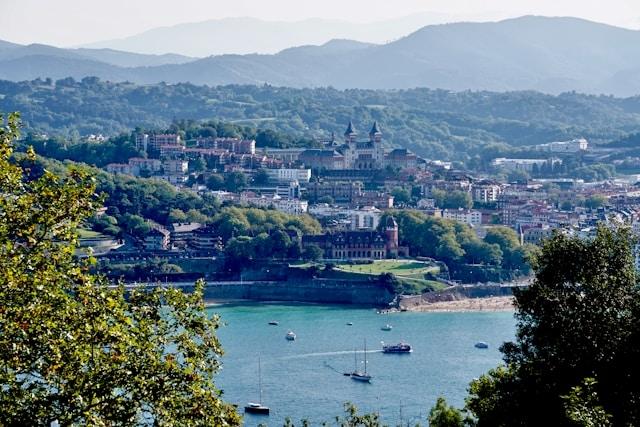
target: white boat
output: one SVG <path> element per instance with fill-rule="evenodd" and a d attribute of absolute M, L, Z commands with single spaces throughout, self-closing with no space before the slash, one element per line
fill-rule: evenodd
<path fill-rule="evenodd" d="M 353 322 L 347 322 L 347 324 L 345 325 L 349 326 L 353 326 Z"/>
<path fill-rule="evenodd" d="M 262 404 L 262 395 L 261 372 L 261 366 L 260 359 L 259 357 L 258 364 L 259 390 L 259 403 L 249 402 L 244 408 L 245 413 L 250 413 L 260 415 L 269 415 L 270 411 L 269 407 Z"/>
<path fill-rule="evenodd" d="M 286 335 L 286 339 L 290 341 L 292 341 L 296 339 L 296 335 L 293 331 L 289 331 Z"/>
<path fill-rule="evenodd" d="M 384 325 L 386 326 L 381 327 L 381 330 L 384 331 L 391 331 L 392 329 L 392 325 L 388 324 Z"/>
<path fill-rule="evenodd" d="M 356 381 L 365 382 L 369 383 L 373 377 L 367 373 L 367 369 L 366 346 L 366 339 L 364 345 L 364 371 L 360 371 L 358 368 L 357 352 L 354 349 L 355 369 L 350 375 L 351 379 Z"/>

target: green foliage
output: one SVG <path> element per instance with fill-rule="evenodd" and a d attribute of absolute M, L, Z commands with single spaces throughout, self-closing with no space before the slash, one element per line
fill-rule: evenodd
<path fill-rule="evenodd" d="M 578 427 L 608 427 L 612 425 L 611 420 L 611 416 L 605 412 L 604 408 L 600 405 L 598 394 L 596 390 L 597 381 L 592 378 L 586 378 L 581 385 L 573 387 L 567 396 L 563 396 L 567 418 L 571 421 Z"/>
<path fill-rule="evenodd" d="M 448 405 L 443 397 L 438 397 L 437 401 L 434 407 L 432 407 L 429 413 L 428 419 L 430 427 L 464 427 L 466 424 L 462 412 L 454 407 Z"/>
<path fill-rule="evenodd" d="M 472 383 L 466 407 L 478 418 L 478 426 L 540 426 L 607 425 L 610 416 L 611 425 L 637 425 L 640 421 L 640 371 L 637 364 L 639 353 L 640 297 L 630 235 L 627 229 L 611 230 L 600 226 L 594 239 L 583 239 L 558 234 L 544 243 L 535 263 L 536 278 L 527 290 L 515 291 L 517 327 L 516 342 L 506 343 L 501 349 L 507 366 L 490 372 Z M 497 241 L 510 241 L 507 232 L 493 235 Z"/>
<path fill-rule="evenodd" d="M 395 188 L 391 193 L 391 194 L 394 198 L 394 204 L 400 205 L 404 205 L 410 202 L 411 200 L 411 195 L 410 191 L 402 188 Z"/>
<path fill-rule="evenodd" d="M 516 233 L 506 227 L 496 227 L 491 229 L 484 240 L 479 239 L 470 227 L 461 223 L 428 216 L 418 211 L 403 210 L 392 213 L 399 224 L 399 236 L 400 244 L 409 246 L 410 253 L 416 256 L 421 256 L 433 258 L 443 261 L 455 272 L 462 264 L 482 264 L 486 266 L 497 266 L 517 274 L 527 274 L 529 270 L 528 262 L 530 247 L 520 245 Z M 384 217 L 380 223 L 384 224 Z"/>
<path fill-rule="evenodd" d="M 135 290 L 125 295 L 124 287 L 109 287 L 105 279 L 87 273 L 88 264 L 77 261 L 73 255 L 78 242 L 76 231 L 81 222 L 98 208 L 99 201 L 95 196 L 95 181 L 82 169 L 72 168 L 62 176 L 46 171 L 34 178 L 10 161 L 12 142 L 17 136 L 17 116 L 10 116 L 7 127 L 0 130 L 0 235 L 0 425 L 46 425 L 55 420 L 64 425 L 139 425 L 152 421 L 160 425 L 239 425 L 240 419 L 233 408 L 222 401 L 213 381 L 222 350 L 215 334 L 219 319 L 207 317 L 202 297 L 203 283 L 198 283 L 194 294 L 186 295 L 175 289 L 160 289 L 150 292 Z M 27 157 L 35 162 L 35 153 L 28 151 Z"/>
<path fill-rule="evenodd" d="M 473 206 L 473 202 L 470 193 L 458 190 L 449 192 L 437 189 L 431 191 L 431 196 L 434 200 L 437 207 L 449 209 L 456 209 L 460 208 L 469 209 Z"/>
<path fill-rule="evenodd" d="M 341 132 L 350 118 L 364 126 L 376 120 L 383 124 L 384 137 L 395 145 L 406 147 L 425 157 L 458 160 L 473 163 L 479 167 L 487 166 L 491 158 L 510 155 L 510 151 L 517 147 L 582 136 L 591 140 L 613 140 L 626 136 L 624 129 L 637 128 L 640 122 L 637 98 L 621 99 L 605 96 L 593 96 L 570 93 L 554 96 L 531 92 L 502 93 L 416 89 L 398 91 L 366 90 L 340 91 L 332 88 L 298 89 L 268 86 L 245 86 L 235 85 L 211 87 L 188 84 L 138 86 L 128 83 L 93 82 L 90 86 L 72 80 L 53 85 L 44 81 L 18 82 L 0 81 L 0 109 L 18 109 L 23 111 L 28 129 L 68 137 L 76 130 L 82 135 L 100 133 L 112 136 L 136 127 L 182 131 L 186 140 L 200 136 L 240 136 L 256 138 L 258 147 L 310 146 L 314 137 L 327 137 L 329 132 Z M 244 125 L 209 121 L 213 117 Z M 172 123 L 176 116 L 196 119 Z M 204 121 L 201 127 L 197 121 Z"/>

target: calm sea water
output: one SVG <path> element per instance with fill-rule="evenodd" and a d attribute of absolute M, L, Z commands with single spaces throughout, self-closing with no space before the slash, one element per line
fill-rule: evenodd
<path fill-rule="evenodd" d="M 211 307 L 210 312 L 220 314 L 225 325 L 218 333 L 226 353 L 223 359 L 223 368 L 217 378 L 217 384 L 224 392 L 224 398 L 242 408 L 248 401 L 257 401 L 259 397 L 258 360 L 261 361 L 263 403 L 271 408 L 270 417 L 245 415 L 245 426 L 256 426 L 261 423 L 271 426 L 281 426 L 288 415 L 297 423 L 306 418 L 315 426 L 342 413 L 344 402 L 351 401 L 363 412 L 379 411 L 385 423 L 394 425 L 401 420 L 425 423 L 426 415 L 438 396 L 445 396 L 451 404 L 462 406 L 469 382 L 500 362 L 499 344 L 514 337 L 515 325 L 512 313 L 411 313 L 377 314 L 374 309 L 334 306 L 264 304 L 244 304 Z M 359 368 L 363 367 L 363 346 L 366 338 L 368 371 L 374 377 L 370 384 L 356 382 L 341 373 L 353 370 L 355 365 L 354 349 L 358 350 L 357 356 Z M 402 340 L 409 342 L 415 351 L 408 355 L 381 354 L 381 342 L 396 343 Z M 285 335 L 289 329 L 298 334 L 295 342 L 285 341 Z M 490 348 L 482 351 L 473 346 L 478 341 L 486 341 Z M 391 331 L 382 331 L 381 327 L 388 323 L 394 327 Z M 267 325 L 270 320 L 280 321 L 278 326 Z"/>

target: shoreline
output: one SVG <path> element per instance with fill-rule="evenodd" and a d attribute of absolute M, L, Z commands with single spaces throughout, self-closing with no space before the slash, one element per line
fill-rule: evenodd
<path fill-rule="evenodd" d="M 401 309 L 410 312 L 506 312 L 515 310 L 513 296 L 490 296 L 492 297 L 468 298 L 463 298 L 454 300 L 430 302 L 422 301 L 418 302 L 408 301 L 401 302 Z"/>
<path fill-rule="evenodd" d="M 423 301 L 405 300 L 400 303 L 400 309 L 396 308 L 390 308 L 378 309 L 378 314 L 385 314 L 407 312 L 503 312 L 514 311 L 513 296 L 492 296 L 490 297 L 468 298 L 462 298 L 454 300 L 429 302 Z M 205 300 L 205 308 L 230 305 L 318 305 L 337 306 L 357 308 L 362 308 L 362 305 L 346 304 L 331 304 L 285 301 L 263 301 L 243 299 L 221 299 L 216 298 Z M 373 306 L 365 306 L 373 309 Z"/>

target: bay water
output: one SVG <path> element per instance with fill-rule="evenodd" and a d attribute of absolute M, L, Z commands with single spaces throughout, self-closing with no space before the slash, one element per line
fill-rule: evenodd
<path fill-rule="evenodd" d="M 379 412 L 383 422 L 389 425 L 404 423 L 427 425 L 426 415 L 439 396 L 444 396 L 449 403 L 462 407 L 470 381 L 501 363 L 500 344 L 514 339 L 515 323 L 512 312 L 406 313 L 377 314 L 376 309 L 340 306 L 241 303 L 209 307 L 209 312 L 219 314 L 224 325 L 218 334 L 225 352 L 222 360 L 223 368 L 215 379 L 226 401 L 237 404 L 240 412 L 247 403 L 259 401 L 258 363 L 260 359 L 263 396 L 262 403 L 270 407 L 270 416 L 244 415 L 244 425 L 282 426 L 286 417 L 290 417 L 298 426 L 303 418 L 313 425 L 334 421 L 336 415 L 342 415 L 344 402 L 352 402 L 363 412 Z M 342 373 L 364 368 L 363 346 L 367 346 L 367 371 L 373 378 L 370 384 L 355 381 Z M 413 348 L 412 354 L 382 354 L 382 343 L 396 344 L 401 341 L 409 342 Z M 296 341 L 286 341 L 285 336 L 290 329 L 297 335 Z M 488 342 L 489 349 L 478 349 L 473 345 L 479 341 Z M 391 332 L 380 329 L 387 324 L 392 326 Z M 268 325 L 273 320 L 280 322 L 277 326 Z"/>

